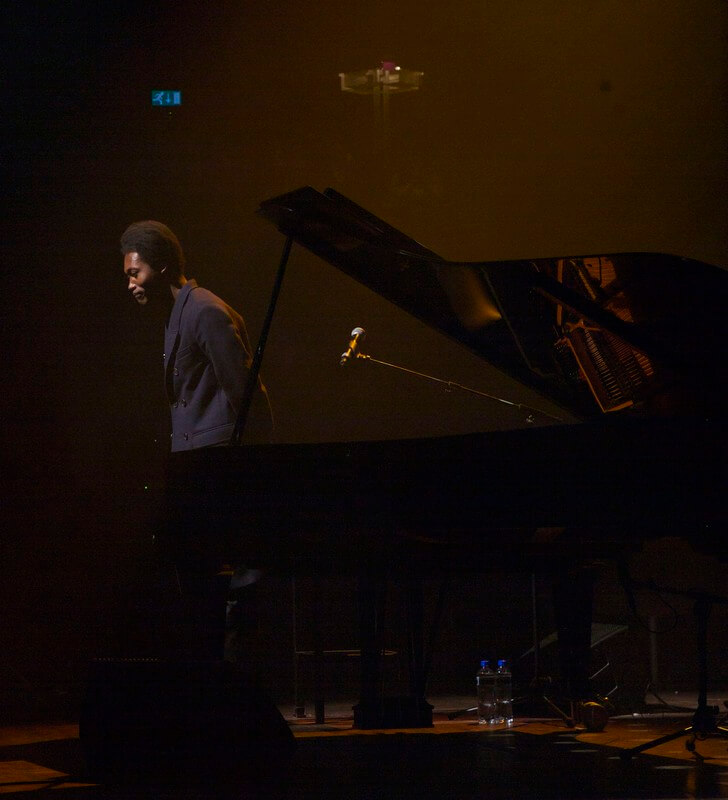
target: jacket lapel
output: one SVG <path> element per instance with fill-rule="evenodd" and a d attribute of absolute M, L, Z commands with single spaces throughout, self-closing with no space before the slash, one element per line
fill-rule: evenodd
<path fill-rule="evenodd" d="M 168 371 L 173 363 L 179 344 L 179 331 L 181 318 L 183 309 L 192 290 L 198 286 L 195 280 L 188 280 L 180 291 L 173 306 L 165 332 L 164 347 L 164 363 L 165 385 L 168 386 Z"/>

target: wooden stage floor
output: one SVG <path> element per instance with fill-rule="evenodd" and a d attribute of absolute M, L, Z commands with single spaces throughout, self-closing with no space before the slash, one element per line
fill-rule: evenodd
<path fill-rule="evenodd" d="M 95 783 L 87 778 L 76 725 L 68 722 L 51 722 L 0 727 L 0 794 L 38 796 L 59 800 L 161 798 L 185 800 L 216 798 L 311 800 L 315 798 L 421 800 L 459 798 L 563 798 L 666 799 L 671 798 L 728 798 L 728 738 L 711 737 L 697 741 L 694 753 L 685 748 L 689 737 L 682 737 L 624 761 L 619 752 L 689 725 L 693 716 L 666 712 L 611 718 L 602 732 L 569 729 L 561 719 L 517 718 L 513 728 L 482 729 L 470 714 L 450 720 L 447 712 L 467 706 L 472 698 L 434 698 L 435 725 L 427 730 L 356 731 L 352 727 L 350 703 L 329 705 L 326 724 L 317 727 L 310 719 L 294 720 L 291 708 L 280 707 L 294 734 L 297 745 L 290 759 L 270 752 L 270 767 L 255 776 L 219 774 L 197 781 L 171 774 L 152 781 L 132 781 L 119 785 Z"/>

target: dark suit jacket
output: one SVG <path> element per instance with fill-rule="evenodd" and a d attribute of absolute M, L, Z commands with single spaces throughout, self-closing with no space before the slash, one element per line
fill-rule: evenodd
<path fill-rule="evenodd" d="M 172 431 L 171 451 L 177 451 L 229 443 L 236 421 L 252 356 L 252 352 L 242 317 L 217 296 L 190 280 L 181 289 L 174 303 L 165 334 L 164 365 L 166 390 L 171 409 Z M 251 405 L 243 442 L 270 441 L 272 433 L 272 417 L 265 389 L 260 381 Z"/>

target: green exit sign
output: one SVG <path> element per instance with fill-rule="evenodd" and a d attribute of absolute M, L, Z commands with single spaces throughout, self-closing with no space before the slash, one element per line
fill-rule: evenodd
<path fill-rule="evenodd" d="M 153 106 L 162 106 L 166 107 L 171 106 L 177 106 L 181 105 L 181 91 L 157 90 L 152 90 L 151 95 L 151 102 Z"/>

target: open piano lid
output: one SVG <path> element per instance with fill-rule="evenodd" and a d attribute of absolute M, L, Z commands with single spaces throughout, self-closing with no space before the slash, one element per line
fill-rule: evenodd
<path fill-rule="evenodd" d="M 728 276 L 723 269 L 698 261 L 656 253 L 626 253 L 527 259 L 466 264 L 447 261 L 332 189 L 320 193 L 309 186 L 262 202 L 258 213 L 274 223 L 282 233 L 423 322 L 469 348 L 486 361 L 580 417 L 589 419 L 613 411 L 653 415 L 722 412 L 726 378 L 725 359 L 720 356 L 728 329 L 724 298 L 728 293 Z"/>

